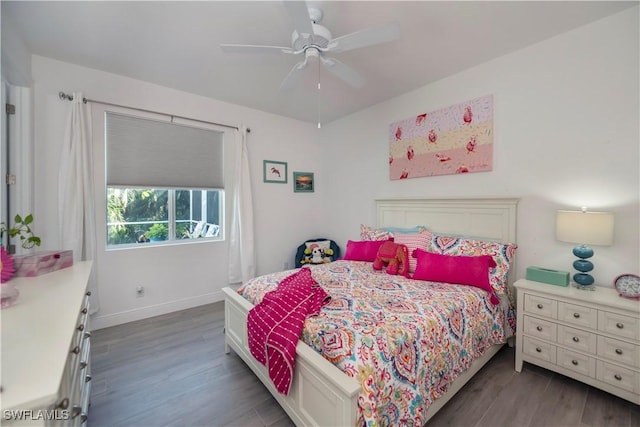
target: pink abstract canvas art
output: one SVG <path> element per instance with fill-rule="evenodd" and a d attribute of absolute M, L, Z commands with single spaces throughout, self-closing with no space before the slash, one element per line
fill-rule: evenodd
<path fill-rule="evenodd" d="M 428 113 L 424 113 L 391 124 L 389 128 L 389 163 L 390 179 L 394 180 L 439 175 L 491 171 L 493 164 L 493 95 L 488 95 Z"/>

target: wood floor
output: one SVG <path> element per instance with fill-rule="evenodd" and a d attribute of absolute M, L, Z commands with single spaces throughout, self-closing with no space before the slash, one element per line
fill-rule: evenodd
<path fill-rule="evenodd" d="M 89 414 L 89 427 L 214 426 L 290 426 L 294 424 L 236 354 L 224 355 L 223 319 L 224 311 L 222 302 L 92 332 L 92 402 Z M 428 423 L 429 427 L 441 426 L 588 427 L 640 427 L 640 407 L 614 396 L 565 377 L 526 363 L 521 374 L 514 371 L 514 350 L 505 347 Z"/>

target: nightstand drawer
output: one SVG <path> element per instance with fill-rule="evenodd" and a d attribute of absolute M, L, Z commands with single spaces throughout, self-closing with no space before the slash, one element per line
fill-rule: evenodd
<path fill-rule="evenodd" d="M 615 362 L 631 366 L 640 367 L 640 347 L 633 344 L 602 336 L 598 336 L 597 353 L 600 356 Z"/>
<path fill-rule="evenodd" d="M 555 319 L 557 318 L 557 301 L 535 295 L 525 294 L 524 301 L 525 311 L 531 313 L 550 318 Z"/>
<path fill-rule="evenodd" d="M 598 312 L 596 309 L 583 306 L 562 302 L 558 302 L 558 319 L 574 325 L 589 328 L 596 329 L 598 322 Z"/>
<path fill-rule="evenodd" d="M 609 333 L 620 337 L 638 340 L 640 340 L 640 319 L 620 314 L 600 310 L 598 314 L 598 330 Z"/>
<path fill-rule="evenodd" d="M 597 343 L 597 335 L 589 332 L 577 329 L 562 325 L 558 325 L 558 337 L 557 342 L 562 345 L 569 347 L 576 350 L 594 354 L 596 353 Z"/>
<path fill-rule="evenodd" d="M 594 378 L 596 377 L 596 359 L 573 351 L 561 348 L 557 348 L 557 364 L 565 368 L 581 374 Z"/>
<path fill-rule="evenodd" d="M 523 351 L 524 353 L 551 363 L 556 363 L 556 346 L 525 336 L 523 342 Z"/>
<path fill-rule="evenodd" d="M 598 360 L 597 363 L 597 379 L 609 384 L 631 392 L 638 392 L 638 372 L 637 372 Z"/>
<path fill-rule="evenodd" d="M 551 341 L 556 342 L 557 330 L 557 325 L 551 322 L 537 318 L 525 315 L 524 320 L 524 333 L 531 336 L 536 338 L 543 339 Z"/>

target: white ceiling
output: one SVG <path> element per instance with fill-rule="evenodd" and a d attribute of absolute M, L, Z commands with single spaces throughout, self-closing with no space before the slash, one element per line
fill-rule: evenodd
<path fill-rule="evenodd" d="M 167 2 L 145 1 L 121 2 L 57 1 L 31 2 L 2 0 L 2 19 L 10 19 L 31 53 L 110 72 L 309 122 L 320 120 L 325 123 L 425 85 L 468 68 L 636 5 L 638 1 L 502 1 L 439 1 L 355 1 L 307 2 L 325 11 L 322 23 L 336 36 L 398 20 L 402 37 L 397 41 L 334 55 L 338 59 L 355 69 L 368 80 L 361 90 L 350 87 L 326 72 L 321 72 L 322 90 L 319 97 L 316 89 L 317 67 L 307 67 L 303 80 L 290 92 L 279 92 L 280 83 L 300 57 L 289 55 L 255 55 L 222 53 L 219 43 L 290 46 L 292 23 L 281 1 L 225 1 Z"/>

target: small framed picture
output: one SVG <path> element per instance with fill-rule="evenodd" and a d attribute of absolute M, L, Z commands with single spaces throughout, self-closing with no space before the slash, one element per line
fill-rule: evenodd
<path fill-rule="evenodd" d="M 280 183 L 287 184 L 287 163 L 283 162 L 268 160 L 264 160 L 263 165 L 263 182 L 268 183 Z"/>
<path fill-rule="evenodd" d="M 293 175 L 294 192 L 314 192 L 314 174 L 309 172 L 294 172 Z"/>

